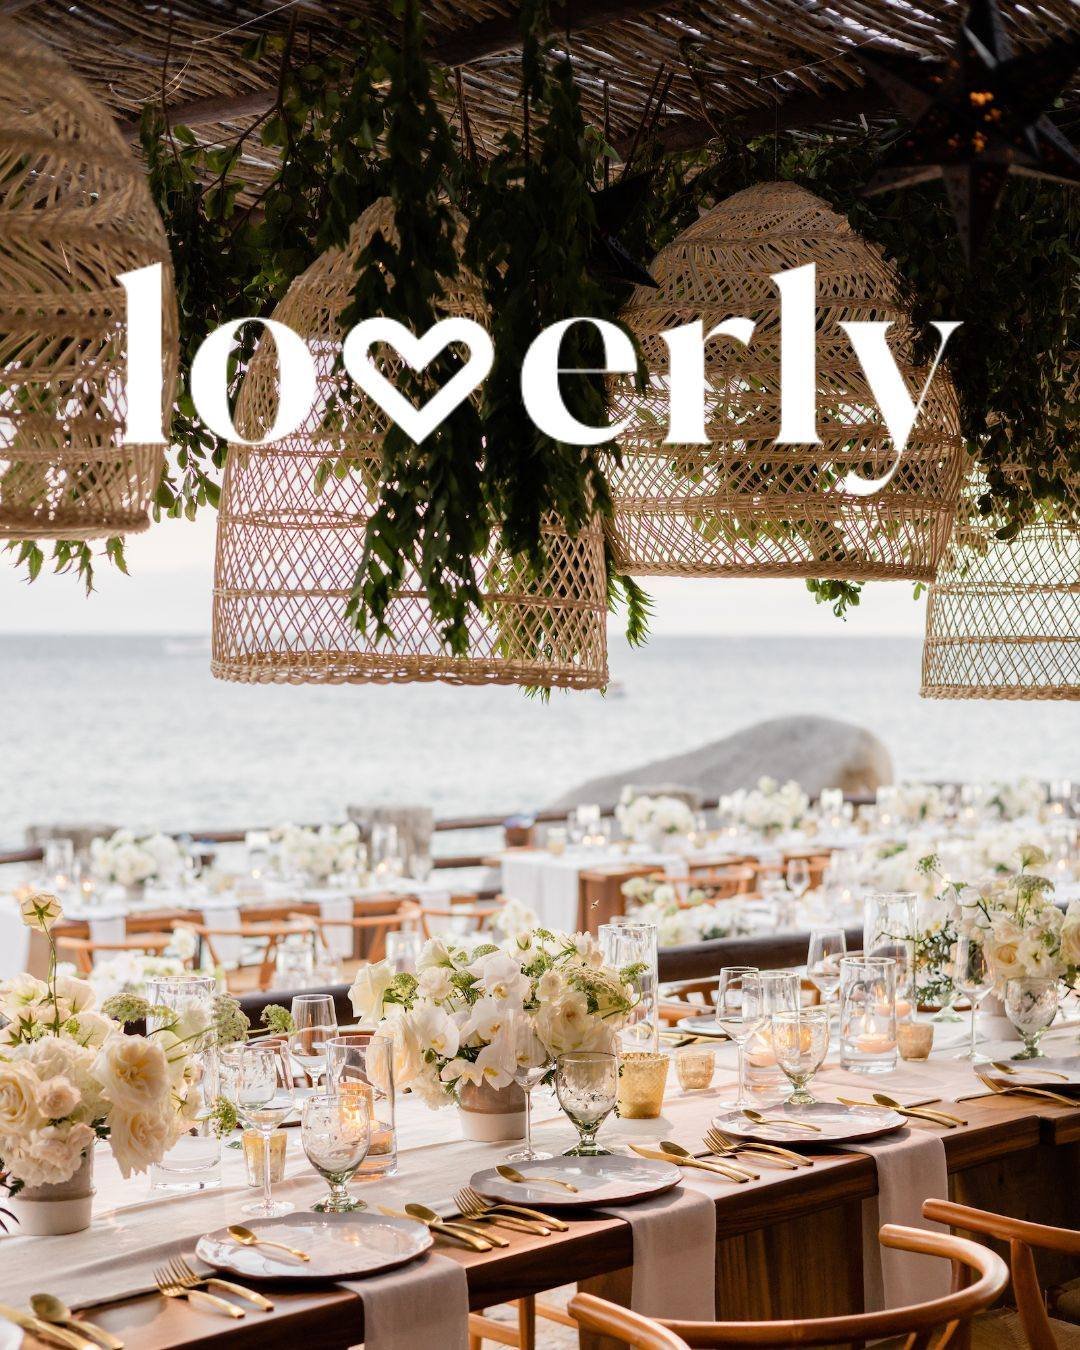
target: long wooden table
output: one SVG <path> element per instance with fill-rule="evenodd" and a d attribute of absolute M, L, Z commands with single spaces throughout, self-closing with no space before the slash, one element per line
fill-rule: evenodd
<path fill-rule="evenodd" d="M 796 1172 L 762 1170 L 760 1178 L 723 1194 L 716 1201 L 718 1308 L 725 1318 L 809 1316 L 860 1310 L 862 1294 L 860 1219 L 862 1202 L 876 1193 L 876 1171 L 870 1156 L 822 1151 L 814 1152 L 816 1167 Z M 962 1103 L 968 1124 L 943 1134 L 953 1199 L 1016 1216 L 1069 1227 L 1080 1223 L 1080 1105 L 1064 1106 L 1033 1098 L 988 1097 Z M 250 1313 L 242 1322 L 226 1323 L 222 1318 L 152 1294 L 96 1307 L 89 1316 L 124 1339 L 130 1350 L 291 1347 L 302 1342 L 306 1350 L 344 1350 L 362 1340 L 362 1308 L 356 1294 L 330 1287 L 314 1291 L 274 1290 L 274 1313 Z M 505 1230 L 510 1247 L 476 1255 L 438 1241 L 437 1249 L 466 1267 L 473 1310 L 573 1282 L 617 1294 L 632 1258 L 630 1229 L 621 1219 L 572 1219 L 569 1233 L 540 1238 Z M 1049 1259 L 1040 1270 L 1046 1283 L 1055 1283 L 1076 1273 Z M 912 1128 L 938 1131 L 936 1126 L 912 1123 Z M 28 1336 L 27 1346 L 42 1344 Z"/>

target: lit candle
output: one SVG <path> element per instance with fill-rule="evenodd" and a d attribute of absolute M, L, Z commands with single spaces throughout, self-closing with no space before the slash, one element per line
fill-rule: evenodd
<path fill-rule="evenodd" d="M 885 1053 L 895 1049 L 896 1043 L 894 1035 L 883 1032 L 864 1032 L 856 1038 L 855 1045 L 858 1050 L 868 1053 Z"/>

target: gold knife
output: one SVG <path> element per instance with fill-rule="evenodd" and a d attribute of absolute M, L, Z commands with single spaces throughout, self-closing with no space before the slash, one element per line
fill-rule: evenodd
<path fill-rule="evenodd" d="M 68 1350 L 99 1350 L 98 1346 L 92 1341 L 73 1332 L 46 1322 L 30 1314 L 25 1313 L 4 1303 L 0 1303 L 0 1316 L 43 1340 L 64 1347 Z"/>

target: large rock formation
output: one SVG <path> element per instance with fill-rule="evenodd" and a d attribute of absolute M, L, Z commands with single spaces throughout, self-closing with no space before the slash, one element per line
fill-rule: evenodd
<path fill-rule="evenodd" d="M 840 788 L 849 794 L 873 794 L 879 785 L 893 781 L 893 767 L 888 750 L 874 734 L 853 724 L 821 716 L 789 716 L 758 723 L 699 749 L 594 778 L 569 791 L 551 805 L 565 809 L 582 802 L 609 804 L 616 802 L 625 784 L 642 790 L 674 785 L 711 797 L 754 785 L 761 776 L 768 775 L 782 781 L 795 778 L 813 798 L 824 788 Z"/>

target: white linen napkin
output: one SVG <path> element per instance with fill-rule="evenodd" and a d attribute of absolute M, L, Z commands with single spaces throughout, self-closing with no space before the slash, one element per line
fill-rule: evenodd
<path fill-rule="evenodd" d="M 126 916 L 122 913 L 100 914 L 89 916 L 88 927 L 90 940 L 95 943 L 114 944 L 124 941 L 126 935 Z"/>
<path fill-rule="evenodd" d="M 623 1219 L 630 1225 L 633 1247 L 631 1310 L 647 1316 L 693 1321 L 712 1321 L 715 1317 L 716 1211 L 712 1195 L 684 1184 L 662 1195 L 640 1202 L 597 1206 L 597 1212 Z"/>
<path fill-rule="evenodd" d="M 929 1198 L 948 1199 L 948 1183 L 943 1138 L 922 1130 L 905 1129 L 878 1140 L 840 1146 L 844 1151 L 868 1154 L 875 1159 L 878 1194 L 862 1203 L 864 1305 L 867 1312 L 889 1309 L 946 1296 L 951 1289 L 951 1266 L 943 1259 L 882 1247 L 878 1240 L 878 1229 L 887 1222 L 942 1233 L 949 1231 L 945 1226 L 922 1218 L 922 1203 Z"/>
<path fill-rule="evenodd" d="M 239 905 L 226 903 L 221 905 L 204 905 L 202 913 L 202 921 L 205 926 L 214 930 L 237 930 L 238 934 L 235 938 L 230 936 L 215 936 L 211 941 L 215 953 L 224 967 L 233 968 L 240 964 L 243 954 L 243 940 L 238 931 L 242 923 Z"/>
<path fill-rule="evenodd" d="M 17 902 L 13 896 L 0 897 L 0 979 L 8 979 L 25 970 L 29 954 L 29 944 L 30 930 L 23 922 Z"/>
<path fill-rule="evenodd" d="M 333 958 L 339 962 L 352 958 L 354 946 L 354 929 L 346 922 L 339 926 L 327 926 L 324 930 L 326 944 Z M 347 921 L 353 919 L 354 905 L 351 895 L 321 896 L 318 901 L 321 918 L 326 921 Z"/>
<path fill-rule="evenodd" d="M 450 1258 L 429 1253 L 425 1258 L 379 1275 L 337 1283 L 360 1296 L 364 1309 L 364 1347 L 368 1350 L 418 1350 L 421 1346 L 441 1350 L 467 1350 L 469 1301 L 465 1268 Z"/>

